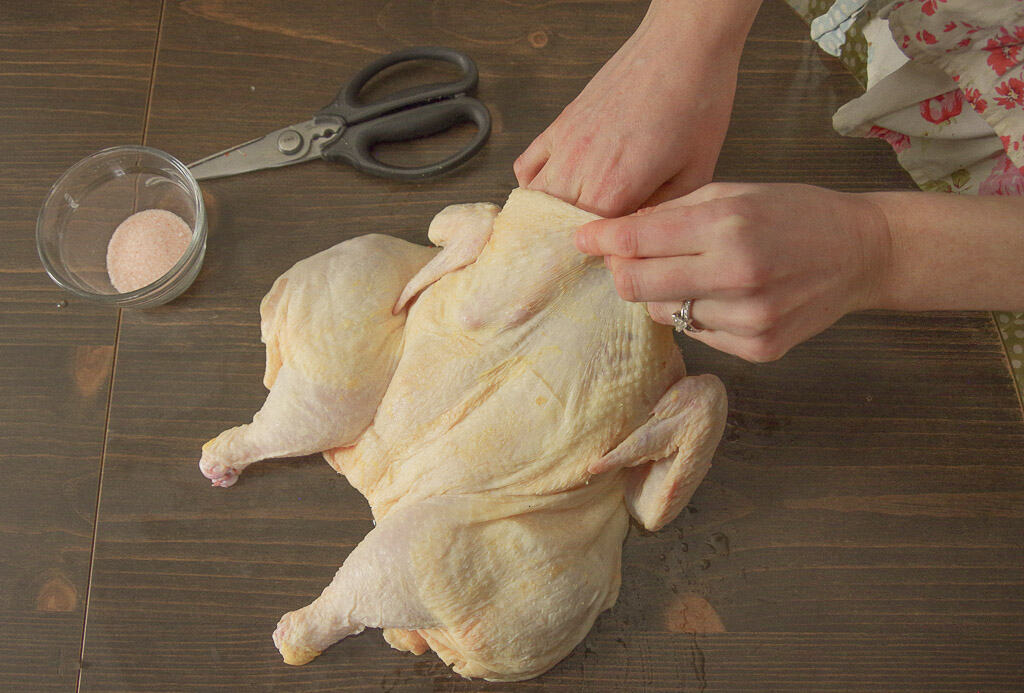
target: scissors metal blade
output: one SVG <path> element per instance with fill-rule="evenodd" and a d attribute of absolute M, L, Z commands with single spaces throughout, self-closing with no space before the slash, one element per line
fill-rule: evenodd
<path fill-rule="evenodd" d="M 312 119 L 274 131 L 265 135 L 201 159 L 188 165 L 193 177 L 198 180 L 230 176 L 251 171 L 284 166 L 320 158 L 322 143 L 331 139 L 345 126 L 343 119 L 319 116 Z"/>

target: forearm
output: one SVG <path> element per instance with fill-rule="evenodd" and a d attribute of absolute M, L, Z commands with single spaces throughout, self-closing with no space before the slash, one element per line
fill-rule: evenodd
<path fill-rule="evenodd" d="M 632 62 L 633 79 L 621 85 L 640 103 L 672 104 L 663 114 L 668 120 L 648 123 L 648 127 L 670 133 L 681 129 L 678 119 L 682 113 L 692 122 L 727 123 L 731 110 L 743 47 L 762 0 L 653 0 L 643 20 L 620 53 Z M 614 57 L 604 69 L 620 66 Z"/>
<path fill-rule="evenodd" d="M 685 58 L 709 65 L 725 62 L 738 64 L 740 52 L 763 0 L 653 0 L 643 20 L 634 35 L 635 39 L 648 40 L 658 44 L 674 58 Z"/>
<path fill-rule="evenodd" d="M 888 246 L 883 255 L 886 259 L 868 307 L 901 310 L 993 310 L 1024 311 L 1024 197 L 980 197 L 914 192 L 881 192 L 864 194 L 880 214 L 882 243 Z"/>

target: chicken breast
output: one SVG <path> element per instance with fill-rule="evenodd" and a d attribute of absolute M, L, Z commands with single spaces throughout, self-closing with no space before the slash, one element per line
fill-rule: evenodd
<path fill-rule="evenodd" d="M 251 423 L 225 432 L 204 446 L 200 469 L 215 485 L 230 486 L 247 465 L 262 459 L 320 452 L 368 500 L 376 525 L 348 557 L 319 599 L 282 617 L 273 638 L 287 663 L 304 664 L 335 642 L 369 627 L 381 628 L 392 647 L 421 654 L 429 648 L 461 675 L 508 682 L 538 676 L 562 659 L 582 640 L 600 613 L 614 604 L 619 590 L 621 549 L 631 515 L 647 529 L 657 530 L 678 515 L 706 473 L 725 424 L 725 389 L 715 376 L 688 377 L 670 328 L 652 322 L 643 305 L 622 302 L 602 261 L 578 253 L 571 240 L 575 228 L 596 217 L 537 191 L 513 190 L 503 210 L 484 204 L 451 206 L 435 216 L 427 235 L 440 251 L 376 234 L 349 240 L 297 264 L 278 279 L 261 305 L 263 339 L 267 346 L 267 402 Z"/>

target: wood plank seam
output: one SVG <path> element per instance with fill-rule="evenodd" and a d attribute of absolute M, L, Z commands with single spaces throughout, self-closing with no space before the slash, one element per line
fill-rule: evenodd
<path fill-rule="evenodd" d="M 118 359 L 123 311 L 118 307 L 116 320 L 103 431 L 103 440 L 100 457 L 100 466 L 98 474 L 96 499 L 93 517 L 93 527 L 83 611 L 83 621 L 76 686 L 76 693 L 81 690 L 90 608 L 90 599 L 92 591 L 101 502 L 106 461 L 110 432 L 110 421 Z M 150 115 L 154 92 L 157 63 L 162 32 L 166 0 L 161 0 L 155 35 L 149 87 L 143 117 L 141 144 L 146 145 Z"/>

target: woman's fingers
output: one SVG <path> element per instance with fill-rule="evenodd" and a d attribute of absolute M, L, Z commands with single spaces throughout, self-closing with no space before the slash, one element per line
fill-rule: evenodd
<path fill-rule="evenodd" d="M 696 255 L 706 252 L 725 235 L 732 235 L 738 218 L 733 200 L 757 188 L 748 184 L 713 183 L 701 187 L 685 196 L 667 201 L 652 207 L 646 207 L 628 216 L 596 220 L 583 225 L 577 231 L 574 242 L 580 251 L 590 255 L 611 255 L 627 258 L 648 258 Z"/>
<path fill-rule="evenodd" d="M 723 321 L 720 317 L 727 314 L 727 306 L 729 302 L 707 297 L 699 298 L 693 297 L 690 309 L 690 315 L 691 325 L 700 330 L 707 331 L 719 331 L 728 328 L 727 321 Z M 682 309 L 683 300 L 648 302 L 647 307 L 649 314 L 654 321 L 663 324 L 673 326 L 674 322 L 672 315 Z M 697 333 L 687 332 L 692 335 Z"/>
<path fill-rule="evenodd" d="M 658 258 L 678 256 L 695 255 L 705 250 L 706 233 L 699 225 L 702 210 L 657 207 L 642 210 L 634 214 L 620 218 L 596 220 L 583 225 L 577 231 L 574 239 L 577 249 L 589 255 L 608 255 L 624 258 Z"/>
<path fill-rule="evenodd" d="M 778 360 L 790 349 L 794 342 L 784 340 L 781 332 L 757 337 L 745 337 L 722 331 L 706 331 L 697 333 L 686 333 L 691 337 L 706 344 L 714 349 L 731 354 L 752 363 L 765 363 Z"/>
<path fill-rule="evenodd" d="M 550 152 L 546 142 L 546 133 L 541 133 L 519 157 L 513 164 L 513 168 L 518 184 L 522 187 L 528 187 L 542 169 L 549 158 Z"/>
<path fill-rule="evenodd" d="M 633 302 L 656 302 L 678 300 L 679 296 L 692 297 L 702 296 L 713 290 L 717 285 L 706 258 L 702 256 L 674 257 L 638 259 L 606 256 L 605 263 L 611 271 L 618 295 L 625 300 Z"/>
<path fill-rule="evenodd" d="M 710 331 L 725 332 L 744 338 L 759 338 L 770 333 L 780 325 L 789 321 L 789 314 L 774 306 L 767 296 L 739 296 L 724 292 L 719 294 L 709 295 L 695 293 L 689 296 L 692 300 L 690 311 L 691 321 L 696 327 Z M 673 325 L 672 314 L 680 309 L 684 298 L 673 301 L 663 301 L 649 302 L 647 306 L 652 319 L 661 324 Z"/>
<path fill-rule="evenodd" d="M 721 300 L 703 298 L 693 301 L 690 311 L 691 323 L 699 332 L 683 331 L 685 335 L 718 350 L 732 354 L 750 362 L 761 363 L 777 360 L 782 357 L 793 344 L 793 340 L 787 340 L 786 331 L 782 325 L 775 325 L 766 328 L 747 325 L 736 319 L 736 314 L 743 312 L 743 301 Z M 666 325 L 675 325 L 671 315 L 681 309 L 681 301 L 647 303 L 648 311 L 654 321 Z"/>
<path fill-rule="evenodd" d="M 657 323 L 671 326 L 675 324 L 671 316 L 682 308 L 682 301 L 676 299 L 675 301 L 653 302 L 648 302 L 646 305 L 650 317 Z M 691 305 L 691 322 L 697 327 L 704 329 L 704 324 L 697 321 L 693 313 L 693 305 Z"/>
<path fill-rule="evenodd" d="M 591 222 L 577 231 L 576 244 L 583 252 L 604 256 L 619 295 L 625 300 L 645 302 L 653 319 L 668 326 L 684 301 L 690 300 L 691 323 L 703 330 L 685 335 L 752 362 L 777 360 L 795 345 L 821 332 L 849 311 L 869 304 L 873 273 L 885 263 L 884 229 L 879 232 L 877 216 L 869 200 L 810 186 L 710 184 L 680 198 L 626 218 Z"/>
<path fill-rule="evenodd" d="M 618 149 L 620 143 L 602 141 L 598 133 L 571 144 L 567 143 L 552 151 L 526 187 L 533 190 L 540 190 L 582 209 L 603 217 L 618 217 L 633 212 L 649 194 L 649 187 L 657 185 L 658 180 L 650 180 L 656 173 L 645 169 L 637 162 L 625 157 Z"/>

